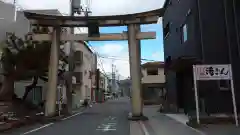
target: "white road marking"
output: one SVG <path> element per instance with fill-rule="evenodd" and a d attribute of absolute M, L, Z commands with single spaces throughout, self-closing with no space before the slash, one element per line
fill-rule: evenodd
<path fill-rule="evenodd" d="M 101 125 L 97 126 L 97 129 L 95 130 L 99 130 L 103 132 L 111 131 L 115 131 L 116 129 L 116 125 L 117 125 L 116 121 L 116 117 L 109 116 L 106 118 L 104 118 L 103 123 Z"/>
<path fill-rule="evenodd" d="M 113 129 L 109 128 L 107 129 L 97 129 L 95 130 L 99 130 L 104 132 L 111 131 L 116 131 L 116 129 Z"/>
<path fill-rule="evenodd" d="M 106 125 L 103 129 L 104 132 L 109 130 L 110 129 L 110 125 Z"/>
<path fill-rule="evenodd" d="M 99 127 L 101 128 L 99 128 L 95 130 L 100 130 L 104 132 L 111 131 L 113 131 L 117 129 L 115 128 L 114 128 L 110 125 L 101 124 L 103 125 Z"/>
<path fill-rule="evenodd" d="M 142 128 L 142 129 L 144 133 L 144 135 L 149 135 L 149 133 L 146 128 L 144 124 L 143 122 L 142 124 L 141 120 L 139 123 Z"/>
<path fill-rule="evenodd" d="M 117 118 L 113 117 L 112 116 L 111 120 L 115 120 Z"/>
<path fill-rule="evenodd" d="M 116 125 L 116 123 L 106 123 L 109 125 Z"/>
<path fill-rule="evenodd" d="M 31 130 L 20 135 L 24 135 L 29 134 L 33 132 L 35 132 L 39 130 L 50 126 L 54 124 L 55 123 L 51 123 L 47 124 L 38 128 Z"/>
<path fill-rule="evenodd" d="M 30 133 L 35 132 L 39 130 L 50 126 L 54 124 L 55 123 L 48 123 L 50 124 L 46 124 L 40 127 L 29 131 L 22 134 L 20 135 L 25 135 Z M 66 120 L 75 116 L 82 114 L 84 112 L 81 112 L 77 113 L 68 117 L 61 119 L 62 121 L 65 120 Z"/>
<path fill-rule="evenodd" d="M 75 116 L 82 114 L 84 112 L 80 112 L 78 113 L 77 113 L 68 117 L 61 119 L 62 120 L 66 120 Z"/>

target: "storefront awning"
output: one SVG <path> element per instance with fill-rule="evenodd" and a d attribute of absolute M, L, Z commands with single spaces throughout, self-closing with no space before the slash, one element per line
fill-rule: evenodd
<path fill-rule="evenodd" d="M 192 65 L 197 64 L 201 64 L 202 62 L 201 60 L 195 57 L 185 56 L 181 56 L 183 57 L 179 57 L 175 59 L 171 59 L 171 61 L 169 58 L 167 66 L 165 69 L 166 70 L 171 70 L 176 71 L 187 70 L 192 68 Z"/>

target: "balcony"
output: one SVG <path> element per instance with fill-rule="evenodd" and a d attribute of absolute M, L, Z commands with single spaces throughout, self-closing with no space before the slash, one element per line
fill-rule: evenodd
<path fill-rule="evenodd" d="M 165 83 L 165 76 L 163 75 L 146 75 L 148 76 L 144 76 L 142 79 L 142 83 Z"/>

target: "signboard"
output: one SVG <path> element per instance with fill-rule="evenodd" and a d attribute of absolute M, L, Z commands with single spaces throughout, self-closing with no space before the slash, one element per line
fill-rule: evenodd
<path fill-rule="evenodd" d="M 225 64 L 223 65 L 193 65 L 193 70 L 194 86 L 195 94 L 196 112 L 197 120 L 198 124 L 200 124 L 199 115 L 199 103 L 198 98 L 197 81 L 200 80 L 205 80 L 203 81 L 210 80 L 230 80 L 231 84 L 232 101 L 233 105 L 233 109 L 235 118 L 236 126 L 240 125 L 239 124 L 238 121 L 238 117 L 236 104 L 234 86 L 233 87 L 232 71 L 231 64 Z"/>
<path fill-rule="evenodd" d="M 194 71 L 196 79 L 197 80 L 229 80 L 231 79 L 230 70 L 231 70 L 230 65 L 226 64 L 227 65 L 195 65 L 194 67 Z"/>

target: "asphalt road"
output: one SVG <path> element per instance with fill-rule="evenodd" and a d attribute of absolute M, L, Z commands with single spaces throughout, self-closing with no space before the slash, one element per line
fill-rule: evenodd
<path fill-rule="evenodd" d="M 127 119 L 130 107 L 129 100 L 126 98 L 121 98 L 118 100 L 113 100 L 100 104 L 95 104 L 93 107 L 86 110 L 81 114 L 75 116 L 55 123 L 51 123 L 43 125 L 37 125 L 30 127 L 16 130 L 16 131 L 10 133 L 6 133 L 3 135 L 60 135 L 80 135 L 78 134 L 85 135 L 129 135 L 130 129 L 129 121 Z"/>

